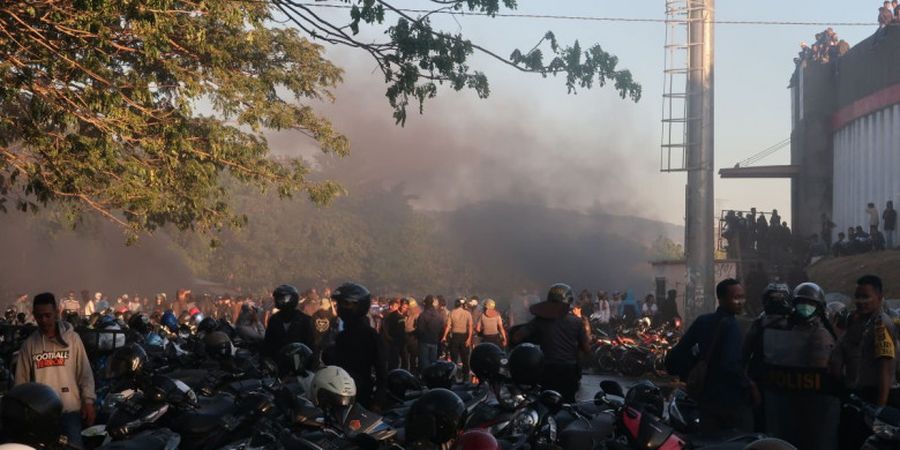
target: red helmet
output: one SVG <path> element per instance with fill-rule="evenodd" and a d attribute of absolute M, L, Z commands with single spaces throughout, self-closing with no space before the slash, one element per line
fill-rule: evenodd
<path fill-rule="evenodd" d="M 474 429 L 465 432 L 457 440 L 453 448 L 455 450 L 502 450 L 497 440 L 487 431 L 480 429 Z"/>

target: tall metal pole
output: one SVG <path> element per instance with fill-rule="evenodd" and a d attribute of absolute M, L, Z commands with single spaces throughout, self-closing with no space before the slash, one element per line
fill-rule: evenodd
<path fill-rule="evenodd" d="M 689 8 L 688 40 L 687 113 L 687 158 L 686 165 L 688 172 L 686 207 L 686 248 L 687 280 L 685 304 L 688 317 L 692 318 L 715 309 L 714 284 L 715 280 L 714 191 L 714 21 L 714 0 L 688 0 Z"/>

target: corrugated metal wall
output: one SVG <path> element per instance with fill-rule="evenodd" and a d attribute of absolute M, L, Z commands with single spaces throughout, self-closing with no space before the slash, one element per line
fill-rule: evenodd
<path fill-rule="evenodd" d="M 851 226 L 861 225 L 868 232 L 868 220 L 865 210 L 868 202 L 874 202 L 880 214 L 884 209 L 886 201 L 893 200 L 896 209 L 900 203 L 900 120 L 900 105 L 895 105 L 856 120 L 839 130 L 834 137 L 833 220 L 837 226 L 833 236 L 836 241 L 837 231 L 844 231 Z"/>

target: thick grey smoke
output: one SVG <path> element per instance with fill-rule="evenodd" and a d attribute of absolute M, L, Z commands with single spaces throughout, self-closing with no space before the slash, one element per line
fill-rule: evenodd
<path fill-rule="evenodd" d="M 83 289 L 92 291 L 101 290 L 111 296 L 125 293 L 150 295 L 166 291 L 171 298 L 177 288 L 188 286 L 193 277 L 182 256 L 174 250 L 165 234 L 161 233 L 141 239 L 135 246 L 124 246 L 125 239 L 121 231 L 111 224 L 97 220 L 90 220 L 76 231 L 66 229 L 52 223 L 48 213 L 33 215 L 12 211 L 7 214 L 0 214 L 0 243 L 4 257 L 0 259 L 0 301 L 5 302 L 18 293 L 34 294 L 45 291 L 63 294 L 71 290 L 78 292 Z"/>
<path fill-rule="evenodd" d="M 413 109 L 405 128 L 394 124 L 380 78 L 356 67 L 348 73 L 335 105 L 322 105 L 321 109 L 351 140 L 354 152 L 345 160 L 322 156 L 310 141 L 297 132 L 271 133 L 269 143 L 277 154 L 305 157 L 321 171 L 317 176 L 335 179 L 348 188 L 350 195 L 374 188 L 400 188 L 416 209 L 428 213 L 436 225 L 435 231 L 456 244 L 474 273 L 483 274 L 474 286 L 464 287 L 499 295 L 524 286 L 538 288 L 559 280 L 586 288 L 622 289 L 651 283 L 646 249 L 658 234 L 680 239 L 680 227 L 633 217 L 659 218 L 658 206 L 648 186 L 658 182 L 649 134 L 636 128 L 622 101 L 613 96 L 586 91 L 576 97 L 566 97 L 560 80 L 548 80 L 542 85 L 570 101 L 572 108 L 552 110 L 532 96 L 499 95 L 480 101 L 471 93 L 456 93 L 444 88 L 439 97 L 426 103 L 423 117 Z M 171 292 L 193 278 L 179 250 L 161 233 L 141 240 L 136 247 L 124 247 L 122 235 L 108 223 L 88 237 L 63 230 L 51 239 L 34 230 L 40 220 L 15 213 L 0 216 L 0 243 L 10 256 L 0 263 L 0 295 L 15 291 L 102 289 L 126 292 Z M 284 261 L 285 265 L 309 263 L 297 254 L 298 261 Z M 302 221 L 303 217 L 287 217 L 284 221 Z"/>
<path fill-rule="evenodd" d="M 585 91 L 576 96 L 566 96 L 561 79 L 542 80 L 541 86 L 558 93 L 561 101 L 554 106 L 536 96 L 513 96 L 504 91 L 482 101 L 469 92 L 455 92 L 445 86 L 437 97 L 426 102 L 424 116 L 412 108 L 405 128 L 394 125 L 390 109 L 383 95 L 384 86 L 378 75 L 368 75 L 357 67 L 347 74 L 345 84 L 338 89 L 336 103 L 319 108 L 351 139 L 352 155 L 346 159 L 317 158 L 328 174 L 352 189 L 354 185 L 378 181 L 390 185 L 403 184 L 406 193 L 417 197 L 413 204 L 420 209 L 445 211 L 484 201 L 500 201 L 524 204 L 535 204 L 581 211 L 613 211 L 617 214 L 662 218 L 651 192 L 660 179 L 654 160 L 656 146 L 647 130 L 640 130 L 627 112 L 631 105 L 604 90 Z M 284 132 L 271 135 L 270 146 L 279 154 L 316 156 L 315 148 L 298 133 Z M 572 106 L 559 110 L 549 109 L 560 104 Z"/>

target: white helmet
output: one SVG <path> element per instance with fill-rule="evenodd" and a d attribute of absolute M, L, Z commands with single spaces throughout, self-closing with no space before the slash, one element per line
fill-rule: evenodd
<path fill-rule="evenodd" d="M 354 380 L 343 368 L 336 366 L 327 366 L 317 371 L 314 376 L 311 384 L 309 396 L 314 405 L 322 407 L 327 407 L 348 406 L 354 402 L 357 392 L 356 386 Z"/>
<path fill-rule="evenodd" d="M 6 444 L 0 445 L 0 450 L 35 450 L 34 448 L 26 445 L 12 443 L 10 444 Z"/>

